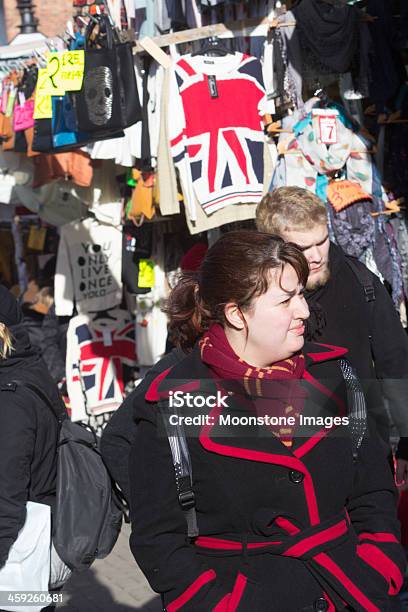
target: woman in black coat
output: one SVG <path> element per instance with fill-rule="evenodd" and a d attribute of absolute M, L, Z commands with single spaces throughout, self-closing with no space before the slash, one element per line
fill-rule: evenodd
<path fill-rule="evenodd" d="M 60 404 L 58 390 L 37 350 L 31 346 L 28 335 L 22 323 L 23 316 L 21 310 L 12 294 L 4 287 L 0 285 L 0 397 L 1 401 L 0 420 L 0 570 L 6 563 L 10 550 L 24 524 L 26 515 L 26 501 L 50 505 L 52 510 L 55 504 L 56 486 L 58 423 L 50 409 L 36 394 L 24 385 L 36 385 L 56 406 Z M 60 577 L 62 583 L 69 573 L 53 549 L 52 566 L 57 573 L 63 571 L 58 577 L 54 572 L 52 578 L 56 587 Z"/>
<path fill-rule="evenodd" d="M 270 235 L 251 232 L 231 232 L 210 248 L 198 273 L 185 275 L 171 294 L 168 307 L 170 326 L 176 341 L 186 349 L 193 347 L 181 362 L 159 374 L 136 409 L 137 431 L 130 458 L 132 552 L 153 589 L 161 594 L 166 612 L 212 611 L 216 612 L 251 611 L 285 612 L 350 610 L 376 612 L 394 609 L 395 597 L 401 587 L 405 558 L 399 542 L 399 526 L 396 516 L 396 494 L 390 471 L 373 431 L 368 428 L 364 400 L 343 348 L 317 344 L 303 345 L 304 322 L 309 313 L 302 293 L 307 277 L 307 263 L 298 248 Z M 171 426 L 184 424 L 192 470 L 192 488 L 187 477 L 176 479 L 168 433 L 176 435 Z"/>

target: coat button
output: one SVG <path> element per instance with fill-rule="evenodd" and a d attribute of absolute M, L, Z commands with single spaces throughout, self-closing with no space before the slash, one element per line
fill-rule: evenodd
<path fill-rule="evenodd" d="M 329 606 L 327 601 L 323 598 L 318 598 L 314 603 L 314 610 L 317 612 L 325 612 L 327 611 Z"/>
<path fill-rule="evenodd" d="M 295 470 L 291 470 L 289 473 L 289 477 L 292 482 L 296 484 L 298 484 L 302 482 L 304 478 L 304 476 L 302 472 Z"/>

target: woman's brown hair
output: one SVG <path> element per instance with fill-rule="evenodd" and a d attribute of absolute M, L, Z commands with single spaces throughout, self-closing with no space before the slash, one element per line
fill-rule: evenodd
<path fill-rule="evenodd" d="M 266 292 L 269 286 L 271 270 L 283 270 L 284 264 L 289 264 L 295 269 L 300 283 L 305 286 L 308 275 L 308 264 L 301 251 L 294 244 L 285 242 L 279 236 L 253 231 L 234 231 L 223 235 L 208 251 L 198 271 L 182 274 L 179 281 L 170 294 L 165 310 L 169 317 L 169 336 L 175 344 L 184 348 L 191 348 L 199 337 L 215 322 L 226 325 L 224 310 L 227 303 L 235 303 L 243 312 L 250 308 L 253 298 Z"/>

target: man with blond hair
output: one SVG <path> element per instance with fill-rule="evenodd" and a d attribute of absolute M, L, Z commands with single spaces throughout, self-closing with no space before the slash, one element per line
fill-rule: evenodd
<path fill-rule="evenodd" d="M 387 399 L 393 421 L 401 437 L 397 452 L 397 481 L 401 488 L 408 488 L 408 338 L 402 326 L 390 296 L 378 278 L 356 259 L 346 256 L 340 247 L 330 242 L 325 205 L 318 197 L 308 190 L 297 187 L 282 187 L 264 196 L 257 209 L 256 224 L 259 231 L 276 234 L 300 247 L 309 263 L 309 276 L 306 288 L 306 296 L 311 312 L 307 332 L 310 340 L 348 348 L 348 358 L 362 381 L 366 382 L 369 390 L 369 407 L 377 420 L 383 439 L 388 438 L 389 424 L 383 407 L 378 385 L 373 385 L 372 381 L 378 379 L 383 395 Z"/>

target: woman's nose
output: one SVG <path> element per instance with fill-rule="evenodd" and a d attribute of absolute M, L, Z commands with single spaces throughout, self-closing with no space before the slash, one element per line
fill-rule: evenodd
<path fill-rule="evenodd" d="M 299 295 L 298 297 L 297 295 L 296 306 L 294 312 L 294 318 L 297 318 L 305 320 L 305 319 L 309 318 L 310 314 L 309 308 L 305 299 L 303 295 Z"/>

